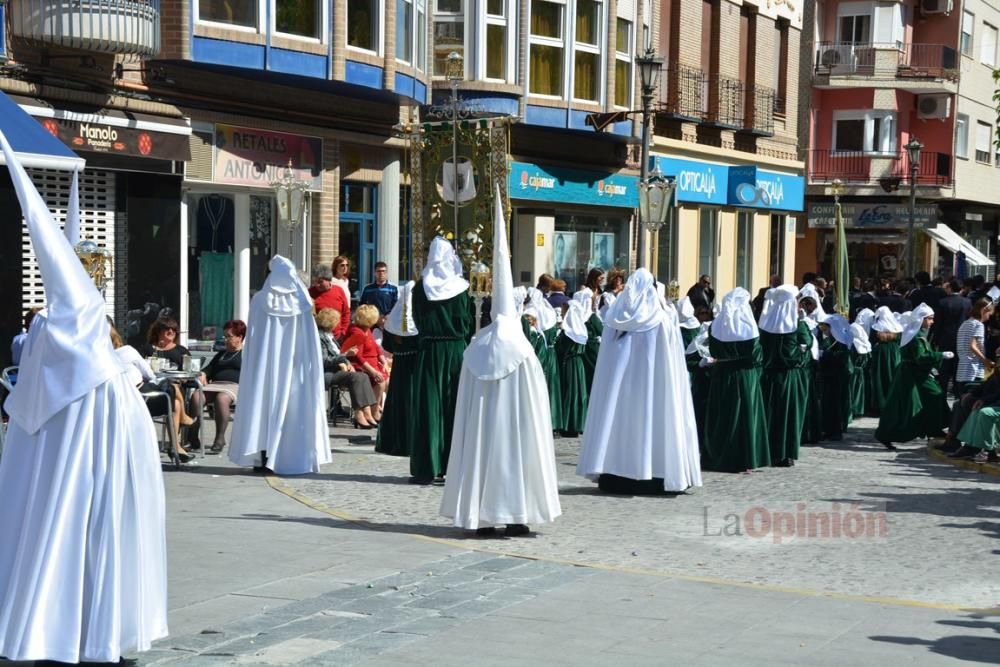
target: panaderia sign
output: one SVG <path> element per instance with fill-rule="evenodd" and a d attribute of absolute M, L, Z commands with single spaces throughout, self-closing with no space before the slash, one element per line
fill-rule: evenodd
<path fill-rule="evenodd" d="M 39 118 L 38 121 L 52 134 L 74 150 L 168 160 L 186 161 L 190 159 L 190 147 L 187 135 L 140 129 L 105 123 L 90 119 L 84 120 L 61 118 Z"/>

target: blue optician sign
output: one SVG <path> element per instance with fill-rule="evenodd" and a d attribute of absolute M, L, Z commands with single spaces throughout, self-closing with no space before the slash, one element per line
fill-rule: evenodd
<path fill-rule="evenodd" d="M 654 163 L 665 176 L 674 177 L 677 183 L 676 196 L 678 202 L 726 205 L 729 179 L 729 167 L 725 165 L 655 156 Z"/>
<path fill-rule="evenodd" d="M 793 211 L 802 211 L 804 207 L 804 177 L 765 171 L 754 166 L 740 166 L 729 168 L 729 183 L 728 202 L 730 206 Z"/>
<path fill-rule="evenodd" d="M 569 203 L 634 208 L 638 207 L 638 177 L 539 165 L 512 161 L 509 179 L 509 193 L 511 198 L 550 202 Z"/>

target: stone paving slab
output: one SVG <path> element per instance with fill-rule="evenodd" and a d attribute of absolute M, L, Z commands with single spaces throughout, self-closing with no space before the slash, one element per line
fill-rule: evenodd
<path fill-rule="evenodd" d="M 893 598 L 969 607 L 989 607 L 1000 602 L 1000 581 L 968 575 L 979 570 L 995 549 L 1000 530 L 1000 479 L 928 458 L 924 441 L 910 443 L 897 452 L 887 452 L 872 438 L 876 420 L 861 419 L 848 431 L 843 442 L 804 447 L 794 468 L 770 468 L 748 474 L 704 473 L 704 486 L 676 496 L 638 497 L 603 494 L 594 484 L 575 475 L 579 439 L 556 439 L 562 516 L 553 524 L 535 527 L 534 539 L 476 539 L 438 515 L 441 488 L 407 485 L 408 459 L 376 455 L 370 443 L 345 441 L 343 431 L 334 431 L 334 460 L 319 475 L 270 479 L 273 486 L 335 516 L 360 522 L 359 527 L 422 536 L 455 546 L 568 562 L 698 578 L 768 584 L 833 594 Z M 742 535 L 729 534 L 738 520 Z M 771 519 L 770 529 L 764 530 L 763 517 Z"/>

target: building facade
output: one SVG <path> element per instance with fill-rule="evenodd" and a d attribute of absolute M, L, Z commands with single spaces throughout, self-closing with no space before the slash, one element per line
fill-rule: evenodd
<path fill-rule="evenodd" d="M 995 121 L 992 72 L 996 64 L 998 9 L 975 0 L 910 2 L 817 1 L 812 19 L 814 38 L 810 49 L 813 65 L 809 123 L 808 180 L 808 225 L 799 236 L 797 272 L 811 271 L 830 272 L 832 264 L 835 189 L 839 195 L 847 230 L 851 274 L 865 278 L 907 276 L 924 269 L 941 276 L 990 270 L 997 220 L 996 161 L 993 145 Z M 911 186 L 915 192 L 913 249 L 915 266 L 908 267 Z M 923 146 L 914 164 L 905 147 L 914 138 Z"/>

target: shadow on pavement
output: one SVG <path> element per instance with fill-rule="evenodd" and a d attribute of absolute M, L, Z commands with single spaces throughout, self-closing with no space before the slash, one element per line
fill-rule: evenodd
<path fill-rule="evenodd" d="M 869 636 L 870 640 L 901 645 L 923 645 L 932 653 L 965 661 L 992 664 L 996 664 L 1000 655 L 1000 638 L 994 638 L 971 635 L 952 635 L 933 640 L 925 640 L 914 637 L 892 636 Z M 957 620 L 949 620 L 937 621 L 943 625 L 972 629 L 991 629 L 1000 634 L 1000 623 L 979 619 L 985 619 L 984 615 L 972 614 L 969 621 Z"/>

